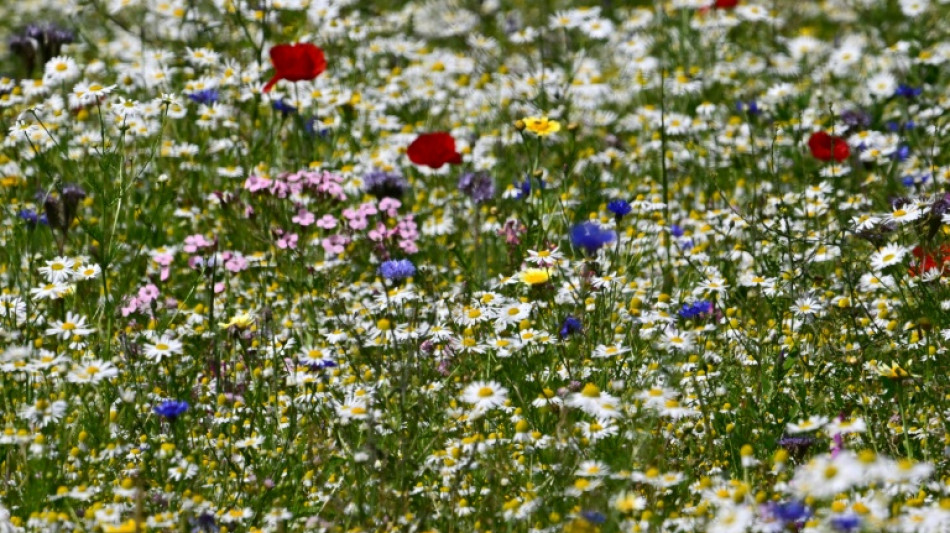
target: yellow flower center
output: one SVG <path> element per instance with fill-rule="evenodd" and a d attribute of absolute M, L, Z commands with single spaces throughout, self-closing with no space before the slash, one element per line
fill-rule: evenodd
<path fill-rule="evenodd" d="M 581 392 L 582 395 L 589 398 L 596 398 L 600 397 L 601 392 L 599 388 L 592 383 L 586 384 Z"/>

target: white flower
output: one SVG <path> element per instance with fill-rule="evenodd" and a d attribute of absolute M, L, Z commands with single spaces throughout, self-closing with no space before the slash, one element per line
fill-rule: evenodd
<path fill-rule="evenodd" d="M 810 296 L 808 297 L 801 298 L 790 308 L 797 316 L 820 315 L 823 309 L 822 304 L 816 299 Z"/>
<path fill-rule="evenodd" d="M 44 69 L 44 83 L 51 84 L 58 84 L 62 82 L 70 82 L 76 79 L 80 72 L 75 60 L 66 56 L 57 56 L 46 62 Z"/>
<path fill-rule="evenodd" d="M 870 260 L 871 267 L 874 271 L 879 272 L 890 266 L 901 263 L 907 251 L 906 248 L 898 245 L 887 245 L 871 255 Z"/>
<path fill-rule="evenodd" d="M 96 330 L 93 328 L 88 328 L 86 324 L 85 318 L 80 315 L 71 312 L 67 312 L 66 320 L 62 321 L 56 320 L 51 327 L 46 330 L 46 335 L 57 336 L 64 340 L 67 340 L 74 336 L 83 336 L 88 335 Z"/>
<path fill-rule="evenodd" d="M 494 381 L 488 382 L 478 381 L 470 384 L 466 387 L 462 393 L 462 400 L 467 403 L 472 404 L 476 412 L 484 412 L 492 408 L 504 405 L 507 399 L 508 390 Z"/>
<path fill-rule="evenodd" d="M 181 342 L 167 335 L 163 335 L 153 343 L 145 345 L 145 356 L 158 362 L 165 358 L 174 355 L 181 354 L 183 346 Z"/>
<path fill-rule="evenodd" d="M 866 430 L 866 424 L 862 418 L 853 418 L 855 419 L 843 420 L 835 420 L 825 425 L 824 428 L 827 433 L 831 435 L 839 434 L 862 433 Z"/>
<path fill-rule="evenodd" d="M 886 221 L 893 221 L 901 225 L 915 221 L 921 217 L 923 213 L 917 205 L 913 204 L 907 204 L 896 209 L 884 217 Z"/>
<path fill-rule="evenodd" d="M 790 433 L 801 433 L 813 431 L 819 429 L 823 426 L 828 423 L 828 418 L 823 416 L 812 416 L 805 420 L 801 420 L 796 423 L 789 423 L 786 430 Z"/>
<path fill-rule="evenodd" d="M 748 530 L 752 523 L 754 516 L 751 510 L 745 506 L 734 506 L 728 505 L 721 508 L 718 512 L 714 521 L 709 526 L 708 533 L 742 533 Z"/>
<path fill-rule="evenodd" d="M 864 465 L 852 451 L 842 451 L 832 458 L 830 454 L 820 455 L 814 458 L 805 465 L 797 469 L 789 485 L 793 493 L 802 498 L 810 496 L 819 499 L 830 498 L 838 494 L 846 492 L 856 485 L 866 481 L 865 477 L 866 469 Z"/>
<path fill-rule="evenodd" d="M 609 358 L 621 355 L 630 351 L 631 350 L 620 345 L 609 345 L 609 346 L 601 344 L 596 347 L 592 354 L 592 357 L 597 358 Z"/>
<path fill-rule="evenodd" d="M 74 383 L 86 383 L 95 384 L 112 378 L 118 376 L 119 370 L 110 362 L 99 360 L 91 360 L 78 365 L 74 366 L 67 376 L 68 381 Z"/>
<path fill-rule="evenodd" d="M 929 0 L 900 0 L 899 4 L 902 13 L 906 16 L 911 17 L 915 17 L 923 13 L 929 6 Z"/>
<path fill-rule="evenodd" d="M 879 98 L 887 98 L 893 96 L 894 92 L 897 87 L 897 82 L 894 76 L 887 72 L 882 72 L 868 79 L 868 89 L 871 94 Z"/>
<path fill-rule="evenodd" d="M 621 415 L 620 408 L 620 404 L 618 399 L 608 394 L 601 391 L 600 388 L 592 383 L 588 383 L 584 387 L 581 392 L 575 393 L 570 396 L 566 403 L 568 406 L 577 408 L 593 416 L 600 418 L 616 418 Z"/>

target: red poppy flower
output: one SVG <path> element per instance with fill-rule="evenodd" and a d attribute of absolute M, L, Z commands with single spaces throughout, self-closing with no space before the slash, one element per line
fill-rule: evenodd
<path fill-rule="evenodd" d="M 738 0 L 716 0 L 713 6 L 717 9 L 724 9 L 733 8 L 737 6 L 739 2 Z"/>
<path fill-rule="evenodd" d="M 437 169 L 441 167 L 446 163 L 459 164 L 463 161 L 461 154 L 456 151 L 454 138 L 446 132 L 433 132 L 419 135 L 408 147 L 407 154 L 411 162 Z"/>
<path fill-rule="evenodd" d="M 322 49 L 310 43 L 276 44 L 270 51 L 270 56 L 276 72 L 264 87 L 263 92 L 269 92 L 276 83 L 282 79 L 293 82 L 312 80 L 325 71 L 327 64 Z"/>
<path fill-rule="evenodd" d="M 942 245 L 936 251 L 926 251 L 920 246 L 915 246 L 912 251 L 913 256 L 917 259 L 911 265 L 908 272 L 915 277 L 923 275 L 931 270 L 944 270 L 946 263 L 950 262 L 950 246 L 946 245 Z"/>
<path fill-rule="evenodd" d="M 812 134 L 808 141 L 808 145 L 813 156 L 817 159 L 823 161 L 829 161 L 833 159 L 838 162 L 846 160 L 850 155 L 850 149 L 846 141 L 842 138 L 837 136 L 833 136 L 824 131 L 820 131 Z"/>

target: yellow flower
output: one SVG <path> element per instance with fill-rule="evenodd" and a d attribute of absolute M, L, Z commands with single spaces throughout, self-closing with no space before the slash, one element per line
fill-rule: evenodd
<path fill-rule="evenodd" d="M 547 118 L 549 117 L 526 117 L 523 122 L 527 130 L 541 137 L 549 135 L 557 132 L 562 128 L 559 122 Z"/>
<path fill-rule="evenodd" d="M 548 271 L 544 269 L 528 269 L 521 274 L 521 280 L 528 285 L 534 286 L 546 283 L 550 278 Z"/>
<path fill-rule="evenodd" d="M 136 533 L 139 529 L 135 520 L 131 519 L 127 521 L 118 525 L 104 525 L 102 530 L 106 533 Z"/>
<path fill-rule="evenodd" d="M 582 517 L 578 517 L 569 522 L 564 525 L 563 530 L 564 533 L 598 533 L 602 530 L 598 525 L 593 523 Z"/>
<path fill-rule="evenodd" d="M 226 323 L 219 323 L 218 325 L 223 329 L 227 329 L 233 326 L 241 330 L 247 329 L 253 322 L 252 317 L 246 313 L 242 313 L 233 317 Z"/>
<path fill-rule="evenodd" d="M 910 377 L 910 374 L 897 363 L 896 362 L 889 365 L 881 362 L 877 367 L 878 374 L 882 377 L 890 379 L 900 379 Z"/>

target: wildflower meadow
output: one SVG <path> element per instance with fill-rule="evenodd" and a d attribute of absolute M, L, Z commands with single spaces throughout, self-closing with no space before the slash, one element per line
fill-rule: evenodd
<path fill-rule="evenodd" d="M 587 533 L 640 532 L 950 532 L 950 99 L 950 0 L 0 0 L 0 533 L 477 532 Z"/>

